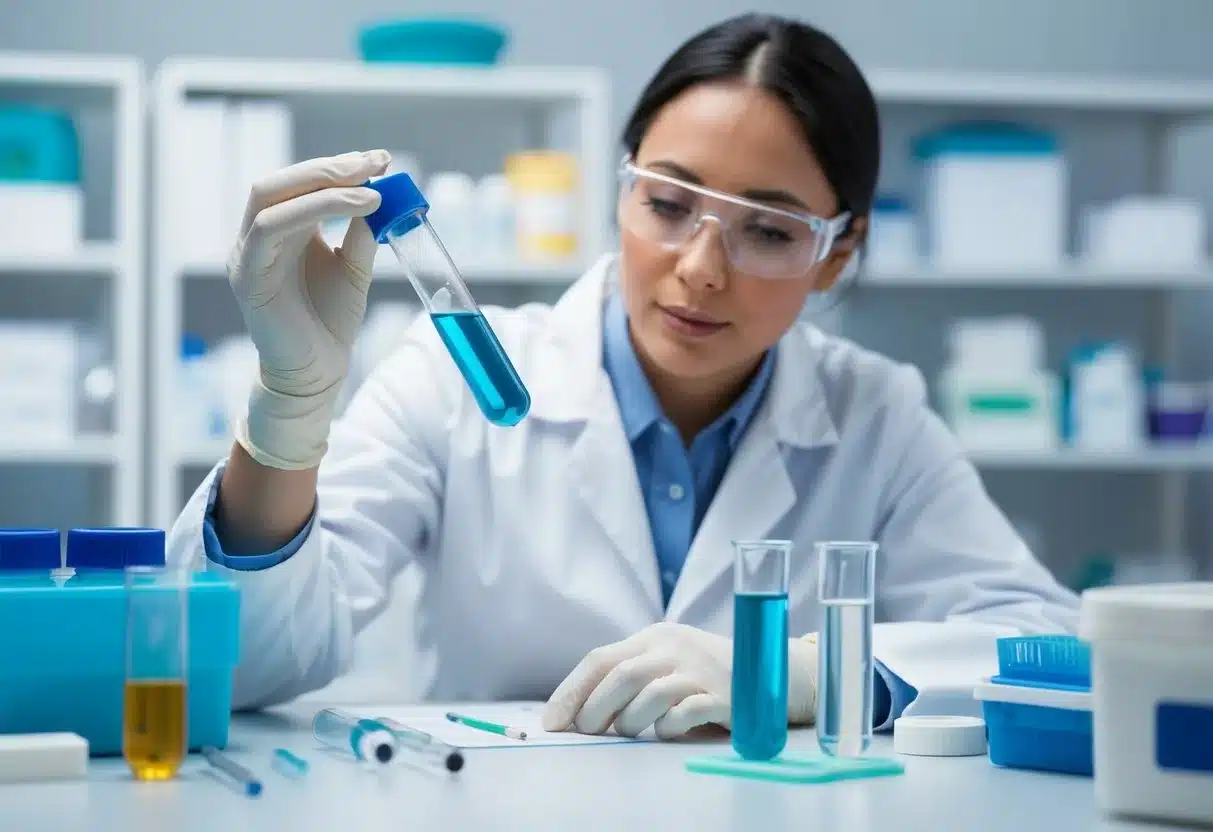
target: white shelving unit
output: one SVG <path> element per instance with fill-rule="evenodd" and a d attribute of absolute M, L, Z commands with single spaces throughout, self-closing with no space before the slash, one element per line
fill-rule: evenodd
<path fill-rule="evenodd" d="M 224 252 L 204 263 L 188 256 L 183 240 L 190 231 L 166 172 L 172 156 L 171 138 L 187 101 L 198 97 L 269 98 L 287 102 L 293 112 L 324 113 L 312 125 L 366 124 L 373 115 L 390 114 L 392 108 L 420 106 L 440 118 L 506 113 L 527 123 L 528 147 L 544 146 L 557 121 L 576 136 L 559 144 L 579 155 L 581 179 L 580 243 L 585 256 L 565 265 L 523 262 L 460 262 L 460 267 L 475 292 L 478 285 L 513 286 L 521 291 L 570 284 L 605 246 L 610 229 L 612 153 L 609 117 L 610 92 L 605 75 L 593 69 L 560 67 L 428 68 L 341 62 L 253 61 L 203 58 L 170 60 L 161 65 L 153 81 L 156 221 L 152 248 L 153 328 L 152 436 L 155 449 L 150 466 L 150 515 L 154 525 L 169 526 L 186 498 L 181 485 L 184 471 L 209 467 L 228 452 L 229 442 L 179 443 L 173 432 L 173 385 L 188 290 L 225 280 Z M 351 127 L 349 135 L 369 143 L 331 148 L 329 153 L 378 145 L 394 151 L 395 136 L 368 135 L 366 128 Z M 376 281 L 398 284 L 404 276 L 382 256 L 376 263 Z M 296 139 L 303 128 L 296 123 Z M 492 135 L 473 137 L 491 141 Z M 300 157 L 319 154 L 295 152 Z"/>
<path fill-rule="evenodd" d="M 102 467 L 107 469 L 109 486 L 105 504 L 109 506 L 108 523 L 133 526 L 143 520 L 143 444 L 145 288 L 143 266 L 145 237 L 143 230 L 145 87 L 142 69 L 136 58 L 31 52 L 0 52 L 0 98 L 53 106 L 72 112 L 105 110 L 112 121 L 112 175 L 110 193 L 104 196 L 112 230 L 107 240 L 89 240 L 76 252 L 66 256 L 28 256 L 0 253 L 0 299 L 5 295 L 4 281 L 31 277 L 96 293 L 98 281 L 105 301 L 116 381 L 112 436 L 81 436 L 67 443 L 36 443 L 0 440 L 0 465 Z M 73 522 L 86 523 L 86 518 L 73 518 Z"/>
<path fill-rule="evenodd" d="M 879 104 L 902 113 L 944 113 L 949 119 L 973 114 L 1003 116 L 1029 112 L 1032 118 L 1092 119 L 1131 118 L 1145 132 L 1147 189 L 1162 194 L 1175 188 L 1174 143 L 1176 129 L 1213 119 L 1213 83 L 1094 76 L 875 70 L 867 75 Z M 1143 313 L 1164 336 L 1164 360 L 1172 362 L 1176 359 L 1175 293 L 1181 290 L 1213 289 L 1213 264 L 1192 271 L 1160 270 L 1105 270 L 1072 261 L 1056 271 L 952 272 L 927 264 L 898 274 L 864 274 L 862 284 L 875 290 L 905 288 L 917 290 L 1144 291 L 1158 303 L 1143 304 Z M 1061 472 L 1157 472 L 1163 490 L 1162 545 L 1173 548 L 1183 546 L 1187 473 L 1213 471 L 1213 444 L 1152 445 L 1125 453 L 1097 453 L 1068 448 L 1042 453 L 973 452 L 970 457 L 981 469 L 1035 471 L 1045 475 Z"/>

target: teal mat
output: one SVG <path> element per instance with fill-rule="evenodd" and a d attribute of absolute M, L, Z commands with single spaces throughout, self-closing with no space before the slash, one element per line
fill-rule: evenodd
<path fill-rule="evenodd" d="M 768 761 L 750 761 L 731 754 L 696 757 L 685 761 L 686 770 L 695 773 L 714 774 L 789 783 L 821 783 L 852 779 L 897 775 L 904 773 L 904 765 L 896 759 L 879 757 L 832 757 L 823 755 L 807 757 L 787 755 Z"/>

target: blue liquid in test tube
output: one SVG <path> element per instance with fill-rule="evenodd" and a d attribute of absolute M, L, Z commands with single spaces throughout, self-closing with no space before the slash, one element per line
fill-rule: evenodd
<path fill-rule="evenodd" d="M 731 725 L 732 747 L 743 759 L 760 761 L 775 758 L 786 745 L 788 731 L 788 589 L 791 542 L 779 540 L 734 542 L 734 620 Z"/>
<path fill-rule="evenodd" d="M 401 172 L 367 184 L 381 194 L 381 206 L 365 219 L 377 241 L 391 247 L 423 304 L 451 357 L 458 368 L 485 418 L 496 425 L 508 427 L 518 424 L 530 410 L 531 400 L 527 389 L 428 219 L 429 205 L 409 175 Z"/>
<path fill-rule="evenodd" d="M 818 708 L 816 719 L 819 746 L 826 754 L 839 757 L 861 756 L 871 745 L 874 691 L 873 633 L 875 566 L 878 544 L 871 542 L 823 542 L 816 544 L 819 567 L 819 598 L 823 619 L 819 635 Z"/>

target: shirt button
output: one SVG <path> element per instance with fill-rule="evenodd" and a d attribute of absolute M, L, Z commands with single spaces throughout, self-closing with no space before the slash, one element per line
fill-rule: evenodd
<path fill-rule="evenodd" d="M 673 570 L 667 570 L 662 573 L 662 579 L 665 585 L 673 587 L 677 580 L 678 576 Z"/>
<path fill-rule="evenodd" d="M 678 484 L 669 485 L 668 494 L 671 500 L 677 501 L 682 499 L 684 495 L 684 490 L 682 486 Z"/>

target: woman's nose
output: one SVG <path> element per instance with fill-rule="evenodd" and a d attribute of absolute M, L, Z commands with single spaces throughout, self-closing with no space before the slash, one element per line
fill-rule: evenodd
<path fill-rule="evenodd" d="M 727 256 L 723 244 L 722 227 L 719 219 L 709 214 L 703 216 L 695 230 L 683 245 L 675 271 L 680 278 L 691 287 L 697 289 L 719 289 L 724 286 L 728 267 Z"/>

